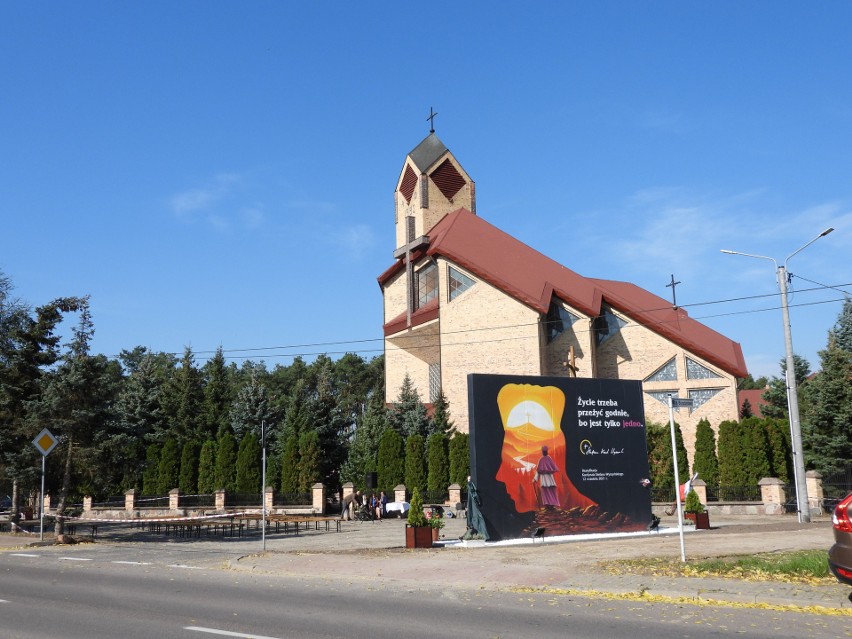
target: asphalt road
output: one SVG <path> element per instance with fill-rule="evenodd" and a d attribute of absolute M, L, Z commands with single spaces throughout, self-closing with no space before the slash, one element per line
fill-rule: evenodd
<path fill-rule="evenodd" d="M 310 576 L 256 574 L 226 570 L 216 556 L 178 562 L 168 554 L 158 557 L 131 549 L 67 547 L 24 550 L 0 554 L 0 636 L 5 639 L 192 638 L 216 637 L 309 638 L 459 637 L 463 638 L 556 637 L 601 638 L 613 639 L 707 637 L 734 634 L 745 637 L 850 637 L 848 618 L 764 610 L 686 606 L 545 594 L 394 584 L 350 580 L 343 557 L 339 572 Z"/>

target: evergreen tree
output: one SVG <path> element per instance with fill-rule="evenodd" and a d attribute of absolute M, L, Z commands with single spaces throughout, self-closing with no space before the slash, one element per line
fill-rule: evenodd
<path fill-rule="evenodd" d="M 165 442 L 161 451 L 158 469 L 158 477 L 156 494 L 161 495 L 167 494 L 179 485 L 180 457 L 180 450 L 177 441 L 169 437 Z"/>
<path fill-rule="evenodd" d="M 751 487 L 756 486 L 761 479 L 770 476 L 769 448 L 766 430 L 763 420 L 752 417 L 741 422 L 740 434 L 742 438 L 742 446 L 744 461 L 744 482 L 741 486 Z"/>
<path fill-rule="evenodd" d="M 261 452 L 259 439 L 250 431 L 242 439 L 238 448 L 236 468 L 236 485 L 235 489 L 238 494 L 252 494 L 261 492 Z"/>
<path fill-rule="evenodd" d="M 237 444 L 235 438 L 230 432 L 227 431 L 218 438 L 217 446 L 216 465 L 216 481 L 217 489 L 223 489 L 227 492 L 233 493 L 236 489 Z"/>
<path fill-rule="evenodd" d="M 203 400 L 203 388 L 201 375 L 195 365 L 194 356 L 191 348 L 186 346 L 180 364 L 171 377 L 162 399 L 163 408 L 172 426 L 171 435 L 181 443 L 191 439 L 197 440 L 206 438 L 206 434 L 202 427 L 201 412 Z"/>
<path fill-rule="evenodd" d="M 780 359 L 781 377 L 773 377 L 762 397 L 765 403 L 761 408 L 761 412 L 764 417 L 781 418 L 787 419 L 788 407 L 787 399 L 786 364 L 786 358 Z M 806 359 L 794 354 L 793 358 L 794 364 L 794 373 L 799 391 L 799 400 L 810 373 L 810 364 Z"/>
<path fill-rule="evenodd" d="M 318 459 L 318 473 L 313 475 L 309 486 L 318 480 L 329 486 L 335 486 L 340 483 L 339 478 L 340 469 L 347 457 L 349 432 L 347 423 L 338 404 L 338 394 L 333 381 L 334 367 L 328 358 L 322 361 L 316 377 L 316 392 L 309 406 L 312 424 L 312 428 L 317 434 L 320 451 Z"/>
<path fill-rule="evenodd" d="M 161 455 L 160 447 L 156 444 L 150 444 L 146 450 L 146 455 L 145 466 L 142 477 L 142 495 L 147 496 L 159 494 L 159 463 Z"/>
<path fill-rule="evenodd" d="M 723 422 L 719 425 L 718 456 L 720 479 L 720 485 L 727 487 L 740 487 L 746 485 L 746 481 L 744 469 L 745 462 L 742 444 L 741 426 L 739 421 L 728 420 Z"/>
<path fill-rule="evenodd" d="M 370 400 L 365 413 L 358 418 L 354 437 L 350 446 L 348 458 L 341 472 L 341 478 L 344 482 L 350 481 L 360 486 L 364 480 L 367 472 L 376 472 L 379 441 L 382 434 L 388 426 L 386 409 L 380 395 L 376 393 Z"/>
<path fill-rule="evenodd" d="M 753 410 L 750 401 L 747 399 L 745 399 L 742 405 L 740 412 L 740 419 L 746 419 L 754 416 Z"/>
<path fill-rule="evenodd" d="M 450 438 L 456 431 L 455 427 L 451 419 L 449 409 L 449 405 L 442 389 L 433 405 L 433 414 L 430 432 L 443 434 Z"/>
<path fill-rule="evenodd" d="M 719 466 L 716 451 L 716 447 L 715 434 L 708 420 L 704 418 L 698 422 L 696 433 L 696 439 L 694 457 L 694 472 L 698 473 L 699 477 L 705 481 L 708 486 L 716 488 L 719 484 Z"/>
<path fill-rule="evenodd" d="M 769 446 L 770 476 L 780 479 L 786 484 L 792 482 L 793 475 L 789 425 L 785 420 L 767 419 L 764 422 Z"/>
<path fill-rule="evenodd" d="M 198 474 L 198 493 L 206 495 L 212 494 L 217 490 L 216 471 L 216 441 L 209 439 L 202 445 L 199 457 Z"/>
<path fill-rule="evenodd" d="M 288 438 L 284 444 L 282 453 L 280 466 L 281 470 L 281 492 L 287 494 L 293 494 L 300 491 L 299 468 L 300 457 L 299 456 L 299 438 L 293 435 Z"/>
<path fill-rule="evenodd" d="M 283 422 L 280 428 L 280 441 L 286 441 L 292 437 L 298 438 L 310 427 L 310 410 L 308 406 L 308 402 L 306 386 L 304 380 L 300 380 L 293 385 L 291 394 L 286 398 L 284 409 L 284 417 Z"/>
<path fill-rule="evenodd" d="M 272 425 L 274 418 L 274 412 L 265 385 L 261 380 L 257 369 L 252 369 L 248 382 L 237 394 L 237 398 L 232 404 L 229 414 L 230 425 L 237 439 L 241 439 L 249 432 L 259 439 L 261 432 L 261 424 L 263 420 Z"/>
<path fill-rule="evenodd" d="M 426 490 L 426 477 L 425 446 L 423 437 L 418 434 L 413 434 L 408 437 L 405 443 L 405 481 L 406 487 L 410 490 L 415 487 L 422 491 Z"/>
<path fill-rule="evenodd" d="M 852 352 L 842 348 L 835 335 L 844 333 L 837 328 L 829 337 L 828 348 L 819 352 L 822 370 L 809 384 L 806 392 L 808 401 L 804 405 L 802 436 L 806 463 L 826 476 L 846 468 L 852 458 L 852 380 Z"/>
<path fill-rule="evenodd" d="M 449 467 L 448 444 L 447 436 L 441 432 L 436 432 L 429 436 L 427 440 L 427 456 L 428 460 L 427 469 L 427 490 L 432 493 L 436 493 L 440 491 L 445 491 L 449 485 Z"/>
<path fill-rule="evenodd" d="M 413 434 L 419 434 L 425 437 L 429 430 L 429 420 L 425 406 L 422 402 L 418 392 L 408 374 L 406 374 L 398 396 L 389 412 L 388 417 L 390 426 L 406 438 Z"/>
<path fill-rule="evenodd" d="M 469 434 L 457 432 L 449 441 L 449 480 L 450 484 L 457 484 L 463 487 L 467 486 L 467 478 L 470 474 L 470 465 Z"/>
<path fill-rule="evenodd" d="M 232 399 L 232 379 L 226 364 L 222 347 L 220 346 L 213 357 L 203 366 L 203 376 L 204 380 L 202 412 L 202 429 L 209 440 L 223 433 L 230 427 L 229 418 L 229 411 Z"/>
<path fill-rule="evenodd" d="M 660 492 L 670 491 L 674 497 L 675 486 L 685 483 L 690 476 L 688 459 L 679 425 L 675 422 L 675 438 L 677 449 L 679 476 L 675 481 L 674 464 L 671 443 L 671 429 L 669 425 L 664 425 L 649 423 L 646 426 L 646 433 L 652 485 Z"/>
<path fill-rule="evenodd" d="M 316 431 L 307 431 L 300 436 L 299 441 L 299 492 L 309 492 L 313 484 L 317 482 L 321 475 L 322 463 L 321 457 L 322 453 L 319 435 Z"/>
<path fill-rule="evenodd" d="M 183 446 L 181 456 L 180 468 L 178 486 L 182 494 L 195 494 L 198 486 L 199 448 L 197 442 L 191 441 L 187 441 Z"/>
<path fill-rule="evenodd" d="M 837 348 L 840 348 L 848 353 L 852 353 L 852 298 L 846 296 L 843 306 L 835 325 L 830 332 L 829 343 L 833 340 Z"/>
<path fill-rule="evenodd" d="M 379 443 L 377 477 L 379 489 L 391 494 L 395 486 L 404 483 L 405 477 L 405 464 L 404 441 L 401 435 L 394 428 L 388 428 L 382 435 Z"/>

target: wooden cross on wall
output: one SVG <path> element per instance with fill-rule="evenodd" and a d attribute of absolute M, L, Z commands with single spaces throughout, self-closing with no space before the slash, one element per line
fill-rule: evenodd
<path fill-rule="evenodd" d="M 406 326 L 410 328 L 411 324 L 411 317 L 414 310 L 415 292 L 414 287 L 413 264 L 411 260 L 411 256 L 412 252 L 428 245 L 429 241 L 428 236 L 421 236 L 414 239 L 415 227 L 415 220 L 413 216 L 406 216 L 406 243 L 394 251 L 393 257 L 397 259 L 403 256 L 405 261 L 406 279 L 407 321 Z"/>

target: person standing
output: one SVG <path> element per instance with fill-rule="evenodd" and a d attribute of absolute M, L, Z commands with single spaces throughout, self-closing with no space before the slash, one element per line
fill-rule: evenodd
<path fill-rule="evenodd" d="M 539 482 L 541 497 L 541 505 L 546 506 L 558 507 L 560 506 L 554 474 L 559 472 L 559 468 L 550 456 L 548 446 L 542 446 L 541 450 L 542 456 L 538 463 L 536 472 L 533 478 L 533 482 Z"/>

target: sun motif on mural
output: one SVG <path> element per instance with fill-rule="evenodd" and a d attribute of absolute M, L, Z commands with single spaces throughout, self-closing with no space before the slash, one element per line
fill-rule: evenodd
<path fill-rule="evenodd" d="M 526 384 L 505 384 L 498 393 L 497 402 L 504 430 L 501 465 L 495 479 L 505 484 L 508 493 L 514 502 L 517 512 L 528 512 L 549 506 L 567 509 L 574 507 L 586 507 L 595 503 L 580 493 L 573 485 L 567 475 L 565 467 L 565 438 L 561 428 L 561 422 L 565 407 L 565 394 L 557 387 Z"/>

